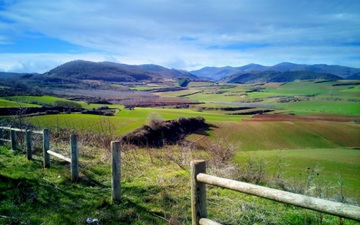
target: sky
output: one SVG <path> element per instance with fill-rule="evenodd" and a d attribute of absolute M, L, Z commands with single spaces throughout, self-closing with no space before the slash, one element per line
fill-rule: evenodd
<path fill-rule="evenodd" d="M 208 66 L 241 66 L 251 63 L 255 63 L 269 66 L 284 62 L 290 62 L 304 64 L 320 64 L 339 65 L 360 68 L 360 0 L 303 0 L 299 1 L 285 0 L 138 0 L 60 0 L 0 0 L 0 71 L 9 72 L 44 73 L 66 62 L 79 59 L 97 62 L 108 61 L 130 64 L 155 64 L 178 69 L 193 70 Z"/>

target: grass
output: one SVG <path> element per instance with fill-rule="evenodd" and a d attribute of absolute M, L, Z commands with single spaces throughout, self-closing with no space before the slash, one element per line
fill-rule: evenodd
<path fill-rule="evenodd" d="M 200 91 L 198 90 L 182 90 L 180 91 L 163 92 L 159 92 L 155 94 L 158 95 L 162 97 L 179 97 L 179 96 L 191 94 Z"/>
<path fill-rule="evenodd" d="M 319 113 L 332 113 L 341 114 L 360 115 L 360 111 L 359 102 L 336 101 L 334 101 L 312 100 L 308 101 L 303 101 L 291 103 L 286 103 L 282 104 L 282 108 L 283 107 L 287 110 L 300 112 Z"/>
<path fill-rule="evenodd" d="M 44 103 L 53 105 L 55 101 L 59 100 L 64 101 L 72 101 L 62 98 L 55 97 L 49 96 L 18 96 L 14 97 L 10 97 L 10 99 L 13 101 L 25 101 L 29 103 L 33 101 L 35 101 L 39 103 Z"/>
<path fill-rule="evenodd" d="M 186 97 L 193 100 L 197 100 L 201 102 L 232 102 L 244 99 L 238 96 L 225 96 L 229 94 L 213 94 L 197 93 Z"/>
<path fill-rule="evenodd" d="M 359 191 L 360 181 L 359 177 L 360 171 L 360 149 L 331 148 L 333 149 L 308 149 L 286 150 L 258 151 L 245 152 L 237 154 L 235 161 L 237 161 L 240 167 L 244 165 L 249 157 L 263 157 L 268 163 L 267 165 L 269 173 L 275 174 L 277 167 L 276 161 L 281 157 L 284 157 L 284 162 L 288 165 L 283 170 L 285 172 L 285 179 L 289 179 L 306 180 L 306 168 L 319 168 L 319 175 L 321 179 L 324 179 L 333 186 L 332 195 L 339 195 L 340 192 L 338 184 L 340 177 L 343 179 L 346 189 L 346 196 L 349 201 L 360 202 L 360 189 Z"/>
<path fill-rule="evenodd" d="M 194 134 L 190 135 L 189 140 L 195 141 L 204 146 L 212 139 L 227 138 L 229 142 L 241 142 L 240 147 L 244 151 L 254 151 L 263 150 L 284 149 L 321 148 L 352 147 L 356 147 L 360 146 L 360 125 L 351 123 L 335 123 L 325 122 L 321 123 L 311 122 L 241 122 L 224 121 L 220 122 L 212 122 L 213 125 L 207 136 L 206 135 Z"/>
<path fill-rule="evenodd" d="M 0 146 L 0 180 L 0 224 L 85 224 L 86 218 L 96 218 L 103 224 L 191 224 L 190 185 L 190 173 L 188 169 L 182 170 L 169 160 L 150 158 L 151 153 L 155 154 L 157 150 L 142 150 L 130 149 L 122 154 L 122 201 L 118 204 L 111 204 L 111 174 L 109 153 L 102 150 L 80 145 L 79 151 L 80 159 L 80 180 L 76 183 L 71 183 L 69 165 L 52 157 L 50 169 L 42 169 L 41 156 L 40 151 L 34 151 L 34 161 L 28 161 L 21 151 L 13 152 L 4 147 Z M 302 224 L 305 219 L 309 223 L 316 221 L 316 213 L 284 204 L 258 198 L 213 186 L 208 186 L 207 191 L 208 217 L 213 220 L 228 224 Z M 324 215 L 324 219 L 329 224 L 337 224 L 337 217 Z M 168 151 L 177 156 L 178 152 L 171 147 Z M 346 221 L 350 224 L 356 224 L 351 221 Z M 194 156 L 199 155 L 194 151 Z"/>
<path fill-rule="evenodd" d="M 11 108 L 28 107 L 40 107 L 39 105 L 24 103 L 18 103 L 16 102 L 3 99 L 0 98 L 0 108 Z"/>
<path fill-rule="evenodd" d="M 134 90 L 143 91 L 148 90 L 159 89 L 164 88 L 168 88 L 168 86 L 135 86 L 137 87 L 132 87 L 129 89 Z"/>

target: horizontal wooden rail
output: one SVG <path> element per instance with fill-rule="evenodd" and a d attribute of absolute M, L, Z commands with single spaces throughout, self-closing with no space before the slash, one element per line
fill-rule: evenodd
<path fill-rule="evenodd" d="M 25 132 L 28 130 L 16 128 L 11 128 L 11 130 L 21 132 Z"/>
<path fill-rule="evenodd" d="M 321 212 L 353 220 L 360 221 L 360 207 L 355 206 L 312 197 L 302 195 L 279 190 L 246 183 L 218 177 L 209 175 L 203 173 L 199 173 L 196 177 L 198 182 L 201 182 L 225 188 L 244 193 L 280 202 L 290 204 L 296 206 Z"/>
<path fill-rule="evenodd" d="M 70 163 L 71 163 L 71 159 L 55 152 L 50 150 L 47 150 L 47 153 L 51 155 L 66 161 Z"/>
<path fill-rule="evenodd" d="M 41 134 L 42 136 L 43 132 L 44 131 L 30 131 L 33 133 L 37 134 Z"/>
<path fill-rule="evenodd" d="M 199 220 L 199 224 L 202 225 L 221 225 L 221 224 L 206 218 L 202 218 Z"/>
<path fill-rule="evenodd" d="M 8 127 L 0 127 L 0 129 L 7 130 L 11 130 L 21 132 L 25 132 L 29 131 L 27 129 L 23 129 Z M 43 131 L 35 131 L 29 130 L 33 133 L 39 134 L 43 134 Z"/>
<path fill-rule="evenodd" d="M 11 140 L 9 139 L 0 138 L 0 142 L 1 141 L 11 142 Z"/>

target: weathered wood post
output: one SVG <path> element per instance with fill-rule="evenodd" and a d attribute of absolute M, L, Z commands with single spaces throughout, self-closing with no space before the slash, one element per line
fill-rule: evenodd
<path fill-rule="evenodd" d="M 30 160 L 32 159 L 32 137 L 31 130 L 27 129 L 29 130 L 26 130 L 26 147 L 27 155 L 27 159 Z"/>
<path fill-rule="evenodd" d="M 121 199 L 121 143 L 119 142 L 113 142 L 115 141 L 111 142 L 111 146 L 112 156 L 111 155 L 112 167 L 111 171 L 112 173 L 112 177 L 111 181 L 112 187 L 112 201 L 113 203 L 117 203 L 122 200 Z"/>
<path fill-rule="evenodd" d="M 16 132 L 14 129 L 13 131 L 11 127 L 10 130 L 11 147 L 12 151 L 16 151 L 17 150 L 16 143 Z"/>
<path fill-rule="evenodd" d="M 201 224 L 199 222 L 201 218 L 206 218 L 207 216 L 206 201 L 206 184 L 201 182 L 198 182 L 196 176 L 200 173 L 206 173 L 206 162 L 203 160 L 192 160 L 191 163 L 191 196 L 192 218 L 192 225 L 197 225 Z"/>
<path fill-rule="evenodd" d="M 1 140 L 3 137 L 3 129 L 0 129 L 0 145 L 4 144 L 3 143 L 3 141 Z"/>
<path fill-rule="evenodd" d="M 76 135 L 71 135 L 71 139 L 70 137 L 71 143 L 71 178 L 73 182 L 76 182 L 78 178 L 78 143 L 78 136 Z"/>
<path fill-rule="evenodd" d="M 43 147 L 44 163 L 43 161 L 44 165 L 44 168 L 49 168 L 50 166 L 50 156 L 48 152 L 46 151 L 48 151 L 50 147 L 50 142 L 49 144 L 50 138 L 50 136 L 49 129 L 44 129 L 43 132 Z"/>

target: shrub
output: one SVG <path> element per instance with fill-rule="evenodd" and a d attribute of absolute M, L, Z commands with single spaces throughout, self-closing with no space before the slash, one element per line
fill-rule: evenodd
<path fill-rule="evenodd" d="M 203 112 L 203 110 L 204 108 L 200 106 L 197 106 L 196 109 L 197 112 Z"/>
<path fill-rule="evenodd" d="M 98 110 L 102 110 L 109 109 L 109 107 L 107 106 L 101 106 L 96 109 Z"/>
<path fill-rule="evenodd" d="M 186 87 L 190 81 L 188 78 L 178 78 L 178 83 L 180 87 Z"/>
<path fill-rule="evenodd" d="M 64 101 L 58 100 L 54 102 L 54 106 L 61 107 L 76 109 L 81 109 L 81 107 L 82 109 L 81 104 L 75 102 L 69 101 Z"/>
<path fill-rule="evenodd" d="M 154 130 L 158 130 L 161 126 L 164 120 L 163 119 L 159 114 L 152 112 L 148 115 L 147 120 L 147 122 L 150 127 Z"/>

